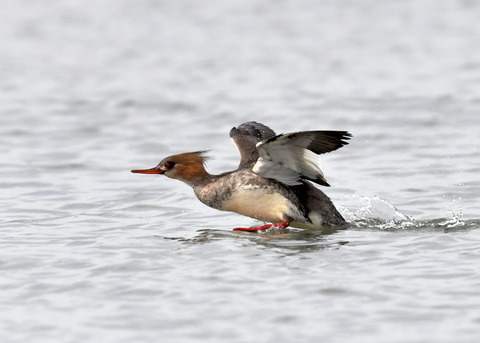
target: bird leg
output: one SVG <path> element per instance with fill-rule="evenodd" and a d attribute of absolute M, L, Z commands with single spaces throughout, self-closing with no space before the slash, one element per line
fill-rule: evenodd
<path fill-rule="evenodd" d="M 237 231 L 241 231 L 250 232 L 262 230 L 265 230 L 272 227 L 279 228 L 285 228 L 289 226 L 289 223 L 285 221 L 284 222 L 271 224 L 266 224 L 262 226 L 257 227 L 245 228 L 235 228 L 232 230 Z"/>

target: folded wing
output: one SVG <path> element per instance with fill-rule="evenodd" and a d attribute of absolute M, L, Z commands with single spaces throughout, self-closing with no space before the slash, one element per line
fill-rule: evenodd
<path fill-rule="evenodd" d="M 247 122 L 231 129 L 230 136 L 240 152 L 241 156 L 241 160 L 238 169 L 251 168 L 257 161 L 259 154 L 256 146 L 258 142 L 275 137 L 275 132 L 263 124 L 252 121 L 251 122 Z"/>
<path fill-rule="evenodd" d="M 256 148 L 258 157 L 252 169 L 256 174 L 268 178 L 275 179 L 288 185 L 296 185 L 301 184 L 301 180 L 306 179 L 325 186 L 329 186 L 321 170 L 318 165 L 318 155 L 336 150 L 347 144 L 347 140 L 351 138 L 351 134 L 346 131 L 305 131 L 278 135 L 256 142 Z"/>

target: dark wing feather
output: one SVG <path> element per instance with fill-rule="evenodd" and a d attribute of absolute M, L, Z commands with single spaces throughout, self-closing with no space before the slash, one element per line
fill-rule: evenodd
<path fill-rule="evenodd" d="M 270 139 L 276 136 L 274 131 L 268 127 L 260 123 L 253 121 L 242 123 L 237 128 L 233 127 L 230 132 L 230 136 L 237 147 L 241 155 L 241 160 L 238 169 L 241 169 L 254 166 L 259 156 L 256 144 L 261 141 Z"/>
<path fill-rule="evenodd" d="M 347 144 L 352 135 L 346 131 L 304 131 L 277 135 L 267 140 L 259 142 L 256 147 L 260 156 L 251 170 L 261 176 L 279 181 L 288 185 L 296 185 L 300 184 L 302 179 L 309 180 L 324 186 L 329 186 L 318 164 L 318 155 L 336 150 Z"/>
<path fill-rule="evenodd" d="M 306 148 L 312 151 L 317 154 L 321 154 L 330 152 L 338 149 L 348 144 L 347 140 L 349 140 L 352 136 L 349 132 L 345 131 L 314 131 L 315 133 L 314 140 Z"/>
<path fill-rule="evenodd" d="M 305 131 L 283 134 L 270 138 L 266 143 L 274 142 L 276 140 L 280 138 L 285 139 L 287 137 L 291 144 L 297 144 L 306 139 L 306 144 L 302 144 L 303 147 L 317 154 L 327 153 L 338 149 L 348 144 L 347 140 L 349 140 L 352 136 L 348 131 L 331 131 L 323 130 L 321 131 Z"/>

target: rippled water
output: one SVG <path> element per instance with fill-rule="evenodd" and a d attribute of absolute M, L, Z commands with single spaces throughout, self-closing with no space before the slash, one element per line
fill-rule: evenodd
<path fill-rule="evenodd" d="M 479 7 L 475 2 L 464 2 L 278 1 L 134 1 L 6 1 L 0 14 L 0 73 L 0 205 L 0 337 L 3 342 L 91 342 L 322 342 L 477 342 L 480 337 L 480 246 L 479 117 L 480 44 Z M 324 190 L 354 227 L 336 232 L 290 230 L 255 233 L 232 232 L 232 227 L 256 224 L 251 219 L 210 209 L 198 202 L 189 188 L 175 180 L 131 174 L 129 169 L 151 167 L 168 154 L 211 148 L 208 169 L 215 174 L 237 167 L 238 153 L 227 137 L 230 128 L 248 120 L 259 120 L 279 132 L 315 129 L 347 129 L 355 135 L 348 146 L 323 158 L 323 169 L 332 187 Z"/>

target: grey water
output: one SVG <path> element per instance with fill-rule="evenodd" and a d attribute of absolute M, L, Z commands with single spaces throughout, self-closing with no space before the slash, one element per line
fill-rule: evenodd
<path fill-rule="evenodd" d="M 480 5 L 473 1 L 146 1 L 41 1 L 3 1 L 0 16 L 0 341 L 10 342 L 478 342 L 480 338 L 480 169 L 479 158 L 480 114 Z M 208 171 L 218 173 L 236 168 L 239 155 L 227 134 L 231 128 L 249 120 L 257 120 L 280 132 L 320 129 L 349 130 L 354 136 L 347 147 L 321 157 L 322 168 L 331 188 L 322 188 L 353 227 L 329 233 L 291 229 L 252 233 L 233 232 L 233 227 L 257 225 L 252 219 L 207 208 L 196 200 L 189 186 L 160 176 L 131 174 L 130 169 L 153 167 L 168 154 L 209 149 Z"/>

